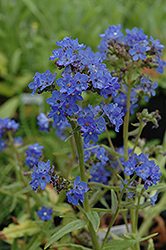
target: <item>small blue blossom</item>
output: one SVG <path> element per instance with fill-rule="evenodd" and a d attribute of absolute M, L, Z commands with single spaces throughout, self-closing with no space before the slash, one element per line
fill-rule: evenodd
<path fill-rule="evenodd" d="M 40 113 L 37 117 L 38 122 L 37 123 L 39 126 L 40 131 L 44 131 L 46 133 L 50 132 L 49 131 L 49 120 L 45 114 L 44 113 Z"/>
<path fill-rule="evenodd" d="M 149 41 L 150 40 L 152 44 L 152 49 L 151 47 L 152 51 L 154 51 L 155 54 L 159 56 L 162 55 L 162 52 L 161 52 L 164 48 L 165 46 L 159 43 L 161 42 L 157 39 L 155 41 L 151 35 L 150 37 Z"/>
<path fill-rule="evenodd" d="M 52 217 L 51 216 L 53 212 L 54 211 L 50 208 L 47 208 L 44 206 L 43 205 L 41 209 L 37 211 L 37 214 L 42 221 L 47 221 L 51 220 Z"/>
<path fill-rule="evenodd" d="M 31 95 L 34 95 L 39 88 L 39 93 L 40 93 L 46 88 L 54 84 L 54 83 L 57 73 L 56 73 L 53 75 L 48 69 L 45 73 L 41 73 L 41 74 L 37 72 L 34 77 L 33 79 L 34 81 L 29 84 L 28 87 L 31 89 L 33 89 L 33 91 Z"/>
<path fill-rule="evenodd" d="M 93 87 L 98 89 L 102 89 L 104 85 L 105 84 L 107 79 L 106 78 L 104 75 L 102 70 L 100 70 L 96 72 L 92 72 L 90 76 L 91 82 L 92 80 Z"/>
<path fill-rule="evenodd" d="M 159 75 L 159 73 L 162 74 L 164 73 L 164 68 L 166 67 L 166 63 L 163 59 L 162 61 L 160 57 L 157 58 L 157 63 L 158 65 L 156 69 L 156 71 Z"/>
<path fill-rule="evenodd" d="M 113 40 L 118 40 L 124 36 L 122 32 L 121 34 L 121 26 L 119 23 L 117 26 L 115 25 L 110 26 L 109 24 L 107 31 L 106 29 L 105 33 L 100 35 L 100 37 L 105 39 L 108 40 L 115 39 Z"/>
<path fill-rule="evenodd" d="M 68 102 L 64 103 L 62 107 L 62 109 L 67 115 L 72 116 L 74 112 L 75 113 L 79 111 L 79 110 L 78 106 L 75 104 L 71 104 L 69 100 Z"/>
<path fill-rule="evenodd" d="M 15 133 L 19 126 L 19 123 L 16 123 L 16 121 L 12 119 L 7 118 L 1 119 L 0 117 L 0 138 L 9 130 L 10 130 L 14 133 Z"/>
<path fill-rule="evenodd" d="M 48 172 L 50 169 L 50 162 L 48 159 L 47 163 L 42 162 L 44 161 L 39 161 L 38 166 L 38 168 L 39 172 L 44 173 Z"/>
<path fill-rule="evenodd" d="M 6 140 L 4 139 L 0 139 L 0 152 L 1 152 L 8 147 L 6 145 Z"/>
<path fill-rule="evenodd" d="M 107 186 L 108 182 L 108 177 L 110 177 L 111 173 L 105 169 L 104 165 L 102 163 L 98 162 L 98 163 L 92 165 L 91 171 L 90 174 L 91 176 L 90 181 L 93 181 L 98 182 L 104 184 L 106 184 Z"/>
<path fill-rule="evenodd" d="M 74 52 L 75 51 L 80 50 L 85 48 L 87 46 L 83 44 L 79 44 L 78 42 L 78 38 L 74 39 L 72 39 L 68 37 L 64 37 L 64 39 L 56 42 L 56 44 L 64 49 L 68 48 L 72 48 Z"/>
<path fill-rule="evenodd" d="M 135 26 L 132 30 L 126 29 L 126 36 L 124 38 L 124 43 L 129 46 L 132 46 L 137 43 L 141 41 L 146 41 L 148 40 L 148 36 L 143 33 L 143 29 L 139 29 L 136 27 Z"/>
<path fill-rule="evenodd" d="M 154 206 L 156 201 L 157 201 L 158 195 L 158 191 L 155 193 L 156 194 L 150 197 L 151 205 Z"/>
<path fill-rule="evenodd" d="M 48 115 L 49 118 L 53 118 L 54 123 L 56 124 L 60 122 L 61 121 L 65 121 L 66 117 L 65 119 L 65 114 L 63 110 L 59 109 L 58 107 L 52 106 L 51 109 L 50 113 Z"/>
<path fill-rule="evenodd" d="M 145 52 L 151 49 L 150 48 L 148 45 L 148 42 L 143 41 L 145 42 L 140 42 L 133 45 L 133 47 L 129 49 L 129 54 L 132 55 L 132 59 L 135 61 L 138 61 L 139 59 L 144 60 L 146 59 L 146 55 Z"/>
<path fill-rule="evenodd" d="M 76 85 L 76 90 L 80 91 L 85 90 L 88 88 L 88 82 L 89 78 L 86 74 L 82 74 L 78 72 L 77 72 L 74 77 L 75 85 L 76 83 L 75 87 Z"/>
<path fill-rule="evenodd" d="M 60 122 L 56 124 L 57 123 L 53 123 L 52 126 L 57 128 L 56 133 L 55 131 L 56 136 L 62 140 L 65 140 L 67 137 L 66 131 L 65 131 L 67 127 L 70 128 L 71 126 L 69 122 L 68 122 L 66 118 L 65 121 L 60 121 Z"/>
<path fill-rule="evenodd" d="M 125 168 L 124 169 L 124 173 L 129 176 L 133 174 L 135 170 L 135 166 L 137 165 L 137 160 L 133 157 L 129 157 L 129 160 L 124 163 Z"/>
<path fill-rule="evenodd" d="M 53 91 L 52 93 L 52 97 L 50 97 L 46 100 L 49 105 L 54 106 L 60 108 L 62 106 L 65 101 L 67 97 L 65 94 L 62 94 L 57 91 Z"/>
<path fill-rule="evenodd" d="M 66 192 L 67 199 L 68 197 L 68 202 L 73 204 L 74 205 L 78 205 L 79 203 L 79 199 L 82 202 L 84 202 L 84 197 L 85 199 L 84 194 L 90 189 L 86 186 L 88 185 L 84 182 L 80 180 L 82 179 L 78 176 L 77 176 L 74 182 L 73 190 L 70 190 L 67 194 Z"/>
<path fill-rule="evenodd" d="M 129 175 L 135 174 L 140 177 L 145 181 L 144 183 L 144 187 L 147 191 L 148 187 L 148 186 L 152 186 L 153 184 L 157 185 L 157 183 L 160 179 L 161 178 L 161 174 L 160 169 L 158 165 L 155 165 L 155 163 L 153 160 L 149 160 L 148 157 L 150 155 L 145 155 L 142 153 L 139 155 L 134 154 L 133 157 L 130 157 L 129 160 L 124 163 L 125 169 L 124 167 L 124 171 L 127 175 L 131 176 Z"/>
<path fill-rule="evenodd" d="M 61 78 L 57 80 L 57 85 L 61 88 L 60 91 L 62 93 L 66 93 L 71 94 L 75 91 L 76 87 L 76 84 L 74 80 L 71 76 L 71 75 L 67 73 L 64 78 Z"/>
<path fill-rule="evenodd" d="M 120 88 L 120 84 L 118 82 L 118 77 L 112 77 L 110 73 L 111 72 L 107 72 L 105 73 L 105 77 L 106 81 L 103 84 L 103 88 L 101 89 L 100 96 L 104 95 L 102 96 L 106 99 L 107 99 L 107 95 L 112 95 L 110 96 L 115 97 L 117 94 L 117 90 Z"/>
<path fill-rule="evenodd" d="M 46 188 L 47 183 L 50 183 L 51 179 L 51 177 L 48 172 L 50 169 L 49 164 L 50 166 L 50 161 L 48 160 L 46 164 L 44 162 L 40 161 L 38 165 L 38 169 L 35 165 L 34 170 L 34 171 L 31 175 L 32 179 L 33 180 L 29 182 L 34 191 L 38 190 L 39 187 L 39 185 L 42 190 Z"/>
<path fill-rule="evenodd" d="M 96 125 L 94 119 L 93 121 L 93 117 L 89 116 L 88 116 L 84 118 L 82 117 L 78 118 L 77 122 L 81 127 L 81 131 L 85 133 L 88 132 L 89 132 L 95 129 Z"/>
<path fill-rule="evenodd" d="M 141 90 L 145 95 L 149 95 L 144 97 L 145 101 L 149 101 L 149 97 L 152 95 L 153 96 L 155 96 L 156 92 L 155 94 L 155 90 L 158 86 L 157 82 L 156 80 L 153 84 L 152 82 L 149 78 L 149 76 L 145 77 L 141 77 L 140 85 L 136 85 L 136 88 L 137 86 L 138 90 Z"/>
<path fill-rule="evenodd" d="M 24 144 L 23 140 L 22 142 L 23 138 L 20 136 L 16 138 L 13 138 L 14 145 L 17 147 L 23 146 Z"/>
<path fill-rule="evenodd" d="M 42 152 L 43 146 L 39 146 L 39 145 L 40 144 L 36 143 L 33 145 L 28 146 L 28 149 L 26 151 L 26 159 L 25 164 L 26 164 L 31 168 L 33 168 L 33 166 L 38 164 L 39 160 L 39 159 L 42 155 Z"/>
<path fill-rule="evenodd" d="M 125 115 L 127 111 L 126 105 L 127 101 L 127 97 L 126 93 L 121 92 L 114 98 L 114 102 L 118 104 L 118 105 L 122 110 Z M 136 89 L 132 88 L 131 90 L 130 101 L 130 114 L 134 114 L 134 110 L 138 105 L 137 103 L 138 99 L 136 97 L 137 94 Z"/>
<path fill-rule="evenodd" d="M 127 192 L 127 195 L 128 199 L 131 199 L 135 194 L 131 192 Z"/>
<path fill-rule="evenodd" d="M 115 125 L 115 131 L 118 132 L 119 132 L 119 126 L 123 124 L 123 120 L 122 117 L 124 114 L 121 110 L 121 108 L 117 106 L 119 105 L 117 104 L 112 104 L 114 103 L 108 104 L 110 103 L 106 104 L 101 103 L 101 106 L 104 113 L 109 119 L 111 123 Z"/>

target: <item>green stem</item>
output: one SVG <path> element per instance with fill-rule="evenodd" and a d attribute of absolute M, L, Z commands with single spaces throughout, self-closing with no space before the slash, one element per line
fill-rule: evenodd
<path fill-rule="evenodd" d="M 13 138 L 10 130 L 8 133 L 9 140 L 12 146 L 16 156 L 17 162 L 19 166 L 20 170 L 19 173 L 20 171 L 20 176 L 23 183 L 26 188 L 27 186 L 27 184 L 24 178 L 23 172 L 22 165 L 18 151 L 14 143 Z M 27 199 L 27 212 L 30 216 L 30 199 L 29 192 L 26 193 Z"/>
<path fill-rule="evenodd" d="M 123 134 L 124 146 L 125 160 L 127 160 L 128 156 L 128 131 L 129 125 L 130 109 L 130 98 L 131 90 L 131 86 L 128 86 L 127 99 L 127 101 L 126 106 L 127 110 L 124 120 Z"/>
<path fill-rule="evenodd" d="M 109 132 L 106 126 L 106 133 L 109 144 L 112 149 L 116 152 L 116 151 L 112 142 L 111 138 L 109 134 Z M 124 168 L 121 163 L 121 161 L 120 161 L 118 156 L 115 156 L 115 157 L 117 160 L 122 170 L 124 169 Z"/>
<path fill-rule="evenodd" d="M 138 144 L 138 141 L 141 135 L 143 129 L 145 125 L 142 121 L 140 123 L 139 132 L 136 138 L 136 140 L 132 151 L 131 156 L 133 156 L 135 149 Z"/>
<path fill-rule="evenodd" d="M 80 172 L 81 178 L 82 181 L 87 182 L 86 176 L 85 174 L 84 157 L 84 153 L 82 141 L 81 135 L 79 131 L 78 131 L 74 133 L 74 136 L 77 150 L 79 161 Z M 100 247 L 97 236 L 93 227 L 92 223 L 88 220 L 88 227 L 92 240 L 94 250 L 100 250 Z M 85 212 L 90 212 L 90 208 L 89 204 L 88 195 L 89 194 L 85 193 L 85 197 L 83 205 L 84 205 Z M 76 125 L 75 121 L 71 120 L 70 119 L 70 123 L 71 125 L 73 130 L 75 129 Z"/>
<path fill-rule="evenodd" d="M 110 224 L 108 228 L 104 239 L 101 247 L 101 250 L 103 249 L 105 245 L 109 235 L 111 228 L 113 225 L 119 212 L 120 208 L 120 203 L 122 199 L 122 197 L 124 193 L 126 190 L 126 189 L 130 184 L 130 183 L 138 176 L 134 175 L 123 188 L 121 193 L 120 194 L 119 198 L 118 199 L 118 203 L 117 208 L 114 214 Z"/>

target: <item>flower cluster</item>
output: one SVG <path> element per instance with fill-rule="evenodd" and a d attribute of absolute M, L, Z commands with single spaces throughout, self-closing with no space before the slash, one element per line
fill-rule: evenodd
<path fill-rule="evenodd" d="M 29 148 L 26 151 L 26 159 L 25 164 L 26 164 L 31 168 L 32 168 L 36 165 L 38 164 L 39 160 L 39 159 L 42 155 L 42 152 L 43 146 L 39 146 L 39 145 L 40 144 L 36 143 L 27 147 Z"/>
<path fill-rule="evenodd" d="M 84 161 L 86 162 L 91 158 L 89 157 L 93 158 L 93 161 L 100 161 L 103 165 L 109 160 L 108 156 L 108 152 L 106 152 L 105 148 L 103 148 L 99 146 L 96 146 L 98 145 L 94 143 L 92 144 L 83 144 L 84 152 Z"/>
<path fill-rule="evenodd" d="M 39 126 L 40 131 L 44 131 L 46 133 L 50 132 L 49 131 L 49 120 L 45 114 L 44 113 L 40 113 L 37 117 L 38 122 L 37 123 Z"/>
<path fill-rule="evenodd" d="M 53 85 L 54 87 L 54 83 L 57 73 L 56 73 L 53 75 L 48 69 L 45 73 L 41 73 L 43 74 L 37 72 L 34 77 L 33 79 L 34 81 L 29 84 L 28 87 L 31 89 L 33 89 L 32 95 L 34 95 L 34 92 L 35 94 L 38 89 L 38 93 L 42 93 L 45 89 Z"/>
<path fill-rule="evenodd" d="M 78 114 L 79 118 L 77 120 L 78 125 L 82 126 L 81 127 L 80 132 L 81 130 L 82 135 L 84 138 L 84 143 L 89 143 L 90 140 L 97 142 L 98 140 L 98 135 L 105 131 L 106 129 L 105 125 L 108 124 L 104 121 L 106 120 L 102 117 L 99 117 L 95 118 L 95 112 L 90 106 L 81 110 Z"/>
<path fill-rule="evenodd" d="M 73 190 L 70 190 L 67 194 L 66 192 L 67 199 L 68 197 L 68 202 L 73 204 L 74 205 L 78 205 L 79 203 L 79 201 L 84 202 L 85 196 L 84 198 L 84 194 L 90 189 L 86 186 L 88 185 L 84 182 L 80 180 L 82 179 L 78 176 L 77 176 L 74 182 Z"/>
<path fill-rule="evenodd" d="M 6 149 L 8 142 L 6 139 L 7 132 L 10 131 L 11 131 L 13 135 L 17 130 L 19 126 L 19 122 L 18 124 L 15 120 L 7 118 L 1 119 L 0 117 L 0 151 L 4 151 L 2 150 Z M 16 137 L 13 141 L 14 144 L 16 139 Z"/>
<path fill-rule="evenodd" d="M 38 190 L 39 187 L 39 185 L 42 190 L 45 189 L 47 182 L 48 184 L 51 180 L 51 176 L 49 174 L 50 166 L 50 162 L 48 159 L 47 163 L 42 162 L 44 161 L 39 161 L 38 166 L 36 166 L 34 167 L 34 171 L 31 175 L 32 179 L 33 180 L 29 182 L 34 191 Z"/>
<path fill-rule="evenodd" d="M 2 137 L 6 132 L 10 130 L 14 133 L 15 133 L 19 126 L 19 123 L 16 123 L 15 120 L 7 118 L 3 118 L 5 119 L 0 119 L 0 138 L 2 138 Z"/>
<path fill-rule="evenodd" d="M 142 153 L 139 155 L 135 154 L 131 157 L 124 163 L 125 168 L 124 169 L 124 173 L 129 176 L 135 174 L 144 180 L 144 186 L 147 191 L 148 186 L 152 186 L 153 184 L 157 185 L 157 182 L 160 180 L 161 174 L 159 166 L 155 164 L 154 160 L 149 160 L 148 157 L 150 155 L 145 155 Z"/>
<path fill-rule="evenodd" d="M 108 183 L 108 177 L 112 176 L 111 175 L 111 172 L 107 171 L 105 167 L 102 163 L 98 162 L 98 163 L 92 165 L 91 172 L 90 171 L 90 176 L 91 176 L 89 181 L 92 181 L 101 183 L 107 185 Z"/>
<path fill-rule="evenodd" d="M 46 221 L 51 220 L 52 217 L 51 216 L 53 212 L 54 211 L 50 208 L 48 208 L 44 206 L 43 205 L 41 209 L 37 211 L 37 214 L 42 221 Z"/>

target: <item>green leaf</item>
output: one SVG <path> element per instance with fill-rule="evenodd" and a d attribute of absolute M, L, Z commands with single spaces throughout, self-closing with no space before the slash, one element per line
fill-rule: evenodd
<path fill-rule="evenodd" d="M 35 222 L 31 220 L 26 220 L 28 221 L 24 221 L 18 225 L 13 224 L 9 224 L 9 226 L 4 228 L 2 231 L 2 232 L 6 237 L 7 241 L 9 239 L 14 239 L 19 237 L 23 237 L 24 235 L 31 236 L 39 232 L 40 230 L 38 226 Z"/>
<path fill-rule="evenodd" d="M 43 240 L 43 234 L 39 234 L 34 236 L 30 239 L 30 240 L 26 246 L 25 250 L 29 250 L 40 249 L 38 247 L 42 244 Z"/>
<path fill-rule="evenodd" d="M 101 147 L 105 148 L 109 153 L 115 156 L 124 156 L 120 154 L 115 151 L 111 148 L 103 144 L 101 144 Z"/>
<path fill-rule="evenodd" d="M 129 233 L 125 233 L 125 234 L 121 239 L 110 241 L 112 242 L 107 243 L 103 249 L 104 250 L 116 250 L 114 249 L 123 250 L 128 250 L 128 248 L 137 243 L 140 242 L 147 240 L 155 236 L 156 236 L 156 234 L 148 235 L 147 237 L 141 238 L 140 236 L 133 234 Z"/>
<path fill-rule="evenodd" d="M 10 69 L 13 74 L 16 74 L 20 66 L 21 58 L 22 50 L 19 48 L 18 48 L 15 50 L 10 62 Z"/>
<path fill-rule="evenodd" d="M 87 212 L 86 214 L 88 218 L 91 222 L 95 231 L 97 232 L 98 228 L 100 224 L 100 218 L 97 212 L 95 211 L 91 211 L 93 212 Z"/>
<path fill-rule="evenodd" d="M 52 243 L 56 241 L 62 237 L 66 234 L 75 230 L 82 228 L 86 225 L 86 222 L 82 220 L 77 220 L 73 221 L 63 227 L 54 234 L 51 237 L 46 244 L 44 249 L 45 249 L 51 245 Z"/>
<path fill-rule="evenodd" d="M 16 96 L 14 97 L 13 97 L 8 100 L 2 105 L 1 106 L 0 113 L 0 117 L 3 118 L 9 117 L 12 118 L 19 104 L 19 98 L 20 97 Z"/>
<path fill-rule="evenodd" d="M 93 250 L 90 248 L 79 245 L 73 244 L 68 243 L 70 244 L 62 244 L 54 246 L 53 245 L 53 249 L 57 248 L 58 249 L 60 247 L 69 247 L 69 249 L 76 250 Z M 51 250 L 51 247 L 50 248 Z"/>
<path fill-rule="evenodd" d="M 12 245 L 12 246 L 11 250 L 19 250 L 18 241 L 19 240 L 15 239 Z"/>
<path fill-rule="evenodd" d="M 91 249 L 80 245 L 74 244 L 69 244 L 71 243 L 67 244 L 61 244 L 54 246 L 53 247 L 54 250 L 56 246 L 56 248 L 63 247 L 68 247 L 69 249 L 76 250 L 91 250 Z M 50 248 L 51 250 L 51 247 Z"/>
<path fill-rule="evenodd" d="M 103 250 L 113 250 L 117 249 L 120 250 L 124 250 L 136 243 L 137 243 L 137 241 L 132 239 L 133 240 L 129 239 L 131 240 L 126 240 L 120 239 L 122 240 L 118 239 L 120 240 L 114 240 L 109 243 L 107 243 L 105 247 L 104 246 Z"/>
<path fill-rule="evenodd" d="M 155 250 L 153 240 L 154 239 L 150 239 L 148 242 L 148 249 L 146 250 Z"/>
<path fill-rule="evenodd" d="M 118 205 L 117 197 L 115 192 L 113 191 L 115 190 L 111 190 L 111 201 L 112 203 L 111 208 L 113 215 L 115 213 Z"/>

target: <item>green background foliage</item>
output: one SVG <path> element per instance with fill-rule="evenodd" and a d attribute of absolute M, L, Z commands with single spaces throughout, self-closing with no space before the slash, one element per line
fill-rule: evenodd
<path fill-rule="evenodd" d="M 55 42 L 67 36 L 71 36 L 73 39 L 78 38 L 79 42 L 91 46 L 94 51 L 97 51 L 97 46 L 100 42 L 99 34 L 103 33 L 108 27 L 108 25 L 113 25 L 122 24 L 122 32 L 127 28 L 132 29 L 135 25 L 139 28 L 143 28 L 145 34 L 152 35 L 154 39 L 159 39 L 162 44 L 166 45 L 166 0 L 141 0 L 137 1 L 131 0 L 51 0 L 0 0 L 0 118 L 10 117 L 15 119 L 20 122 L 21 126 L 18 134 L 23 136 L 26 143 L 31 144 L 37 142 L 44 147 L 44 153 L 58 168 L 64 171 L 65 167 L 62 162 L 64 155 L 68 155 L 70 146 L 69 141 L 65 144 L 58 139 L 54 140 L 54 133 L 47 135 L 38 132 L 38 128 L 36 124 L 36 117 L 39 112 L 39 108 L 37 104 L 25 105 L 19 100 L 22 93 L 31 93 L 27 85 L 33 80 L 35 72 L 44 73 L 48 68 L 53 74 L 56 69 L 53 63 L 49 61 L 49 57 L 56 46 Z M 20 193 L 21 184 L 15 181 L 16 177 L 13 168 L 15 164 L 10 151 L 0 152 L 0 169 L 1 173 L 0 178 L 1 187 L 0 192 L 0 203 L 4 208 L 0 215 L 0 219 L 1 229 L 12 221 L 10 215 L 21 216 L 20 210 L 25 211 L 24 205 L 25 196 L 24 192 Z M 42 111 L 47 112 L 50 108 L 44 103 L 49 94 L 45 93 L 42 98 L 43 105 Z M 164 81 L 165 77 L 163 76 L 158 79 L 163 92 L 165 92 L 166 86 Z M 9 249 L 8 246 L 3 245 L 3 249 Z M 22 150 L 27 150 L 25 146 Z"/>

